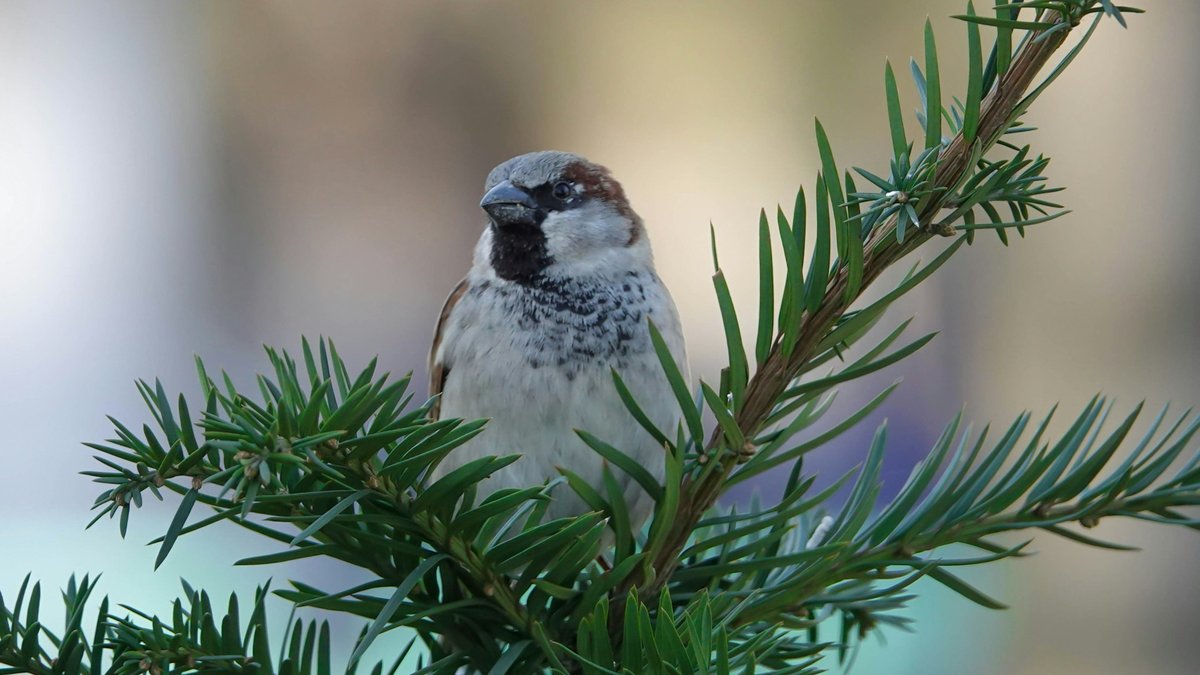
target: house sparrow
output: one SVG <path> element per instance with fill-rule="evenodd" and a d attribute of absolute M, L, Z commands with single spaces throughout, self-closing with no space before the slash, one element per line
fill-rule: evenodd
<path fill-rule="evenodd" d="M 432 416 L 491 420 L 481 434 L 449 454 L 434 473 L 437 477 L 480 457 L 516 453 L 523 458 L 499 471 L 481 485 L 481 495 L 498 489 L 533 487 L 559 475 L 556 467 L 568 468 L 603 493 L 603 459 L 577 436 L 575 429 L 586 429 L 635 459 L 661 480 L 664 468 L 664 449 L 632 419 L 614 387 L 610 370 L 617 370 L 650 419 L 661 429 L 673 434 L 681 414 L 650 339 L 648 320 L 655 323 L 681 370 L 687 372 L 683 337 L 673 299 L 655 272 L 650 245 L 642 220 L 630 207 L 622 188 L 606 168 L 567 152 L 544 151 L 517 156 L 497 166 L 488 176 L 480 205 L 490 219 L 475 249 L 472 268 L 447 299 L 437 324 L 430 360 L 431 394 L 441 394 Z M 651 497 L 615 466 L 611 471 L 622 486 L 633 526 L 640 527 L 653 509 Z M 553 518 L 582 514 L 591 509 L 568 487 L 556 488 L 546 516 Z"/>

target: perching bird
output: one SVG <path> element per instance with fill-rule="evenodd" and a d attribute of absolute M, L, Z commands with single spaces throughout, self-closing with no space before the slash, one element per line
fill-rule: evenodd
<path fill-rule="evenodd" d="M 651 420 L 673 438 L 680 412 L 650 339 L 648 321 L 654 321 L 681 371 L 687 373 L 684 342 L 674 301 L 656 273 L 643 221 L 630 207 L 623 190 L 607 169 L 566 152 L 545 151 L 520 155 L 497 166 L 488 176 L 480 205 L 490 219 L 476 247 L 471 271 L 449 296 L 439 318 L 430 358 L 431 394 L 442 394 L 433 416 L 491 420 L 480 435 L 450 453 L 435 472 L 439 476 L 479 457 L 517 453 L 524 457 L 502 469 L 481 485 L 480 496 L 502 488 L 535 486 L 559 475 L 559 465 L 576 473 L 603 494 L 603 460 L 576 435 L 575 429 L 588 431 L 631 456 L 661 480 L 665 461 L 664 449 L 633 419 L 616 392 L 610 370 L 616 369 Z M 621 482 L 635 529 L 647 518 L 654 504 L 647 494 L 617 467 L 610 467 L 615 478 Z M 579 514 L 589 510 L 567 485 L 557 487 L 547 515 L 548 519 Z"/>

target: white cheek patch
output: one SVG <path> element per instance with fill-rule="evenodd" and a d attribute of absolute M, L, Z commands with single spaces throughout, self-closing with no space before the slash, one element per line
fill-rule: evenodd
<path fill-rule="evenodd" d="M 624 246 L 629 240 L 632 225 L 626 217 L 596 202 L 591 202 L 579 208 L 550 214 L 542 224 L 542 229 L 547 239 L 547 251 L 555 262 L 564 264 L 577 261 L 583 261 L 592 256 L 600 255 L 607 249 Z"/>

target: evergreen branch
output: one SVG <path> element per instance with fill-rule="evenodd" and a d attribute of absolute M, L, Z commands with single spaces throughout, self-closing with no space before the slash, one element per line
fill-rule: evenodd
<path fill-rule="evenodd" d="M 501 644 L 478 640 L 478 627 L 486 625 L 490 634 L 537 644 L 511 660 L 519 668 L 553 657 L 553 644 L 535 638 L 549 615 L 569 613 L 579 600 L 576 591 L 547 593 L 546 589 L 573 588 L 582 576 L 600 584 L 621 570 L 605 571 L 595 566 L 605 522 L 599 514 L 544 521 L 550 486 L 497 492 L 476 504 L 476 485 L 517 456 L 483 458 L 438 477 L 434 473 L 442 458 L 483 429 L 483 422 L 427 419 L 428 404 L 406 410 L 408 376 L 391 385 L 387 374 L 375 376 L 374 361 L 353 380 L 331 342 L 321 339 L 316 350 L 303 343 L 309 382 L 303 382 L 295 360 L 286 352 L 266 349 L 275 377 L 258 375 L 260 402 L 239 391 L 227 377 L 223 393 L 197 359 L 206 406 L 197 435 L 183 396 L 173 407 L 161 383 L 138 385 L 160 429 L 145 427 L 140 438 L 114 419 L 117 438 L 93 445 L 105 470 L 85 472 L 107 488 L 95 502 L 101 516 L 120 514 L 123 535 L 132 508 L 141 504 L 146 490 L 160 497 L 162 487 L 184 496 L 166 534 L 150 543 L 160 543 L 158 563 L 163 561 L 178 537 L 226 519 L 291 547 L 282 551 L 243 559 L 238 564 L 263 565 L 316 556 L 331 557 L 365 569 L 380 579 L 372 588 L 391 588 L 398 605 L 358 592 L 329 593 L 301 586 L 278 593 L 288 599 L 384 621 L 367 634 L 361 650 L 385 627 L 417 626 L 431 653 L 442 654 L 448 645 L 480 664 L 501 658 Z M 187 525 L 196 502 L 214 508 L 214 515 Z M 552 627 L 549 639 L 561 637 Z"/>
<path fill-rule="evenodd" d="M 0 596 L 0 666 L 0 673 L 29 673 L 35 675 L 113 675 L 139 673 L 252 673 L 259 675 L 326 675 L 333 672 L 329 624 L 296 620 L 281 638 L 278 660 L 272 658 L 265 604 L 268 588 L 260 587 L 246 622 L 240 619 L 238 596 L 231 594 L 224 615 L 215 608 L 207 593 L 183 584 L 186 597 L 173 602 L 170 619 L 161 619 L 124 605 L 128 615 L 110 614 L 108 597 L 101 600 L 94 624 L 85 626 L 83 618 L 97 583 L 85 576 L 78 584 L 72 576 L 62 597 L 66 611 L 65 629 L 61 637 L 46 628 L 40 612 L 41 585 L 26 578 L 11 609 Z M 373 675 L 397 673 L 413 646 L 415 640 L 397 656 L 385 672 L 383 663 L 376 663 L 370 671 Z M 452 669 L 462 658 L 449 656 L 435 666 Z M 357 673 L 354 663 L 338 672 Z"/>
<path fill-rule="evenodd" d="M 1047 415 L 1024 443 L 1032 418 L 1026 413 L 1013 422 L 987 452 L 983 450 L 988 433 L 960 432 L 960 418 L 950 423 L 924 461 L 917 465 L 893 502 L 878 510 L 876 502 L 886 431 L 882 427 L 844 507 L 820 527 L 796 527 L 796 518 L 827 500 L 839 484 L 814 497 L 804 498 L 813 481 L 791 485 L 778 505 L 731 518 L 711 519 L 696 532 L 683 564 L 670 581 L 672 594 L 683 599 L 701 591 L 721 597 L 747 597 L 732 622 L 767 626 L 796 616 L 800 627 L 818 624 L 822 609 L 852 606 L 858 622 L 879 611 L 894 609 L 896 587 L 880 590 L 879 581 L 902 579 L 904 586 L 927 575 L 987 607 L 1004 606 L 962 582 L 948 568 L 993 562 L 1007 557 L 1023 556 L 1028 541 L 1008 548 L 991 538 L 1020 530 L 1043 530 L 1094 547 L 1126 549 L 1061 527 L 1071 522 L 1093 529 L 1103 518 L 1145 518 L 1200 530 L 1200 520 L 1187 517 L 1182 511 L 1200 505 L 1200 453 L 1171 473 L 1200 429 L 1200 421 L 1185 413 L 1162 434 L 1165 408 L 1122 461 L 1114 460 L 1141 412 L 1140 405 L 1113 430 L 1104 434 L 1105 401 L 1097 397 L 1084 409 L 1061 438 L 1052 443 L 1043 440 L 1053 414 Z M 948 559 L 932 553 L 952 544 L 965 544 L 987 552 L 975 558 Z"/>
<path fill-rule="evenodd" d="M 1056 3 L 1058 10 L 1037 9 L 1037 25 L 1008 27 L 1028 29 L 1028 33 L 988 91 L 973 91 L 966 100 L 975 108 L 964 111 L 971 128 L 951 122 L 957 133 L 946 143 L 940 135 L 943 113 L 932 29 L 926 29 L 926 72 L 914 68 L 926 106 L 926 149 L 911 163 L 908 148 L 893 159 L 893 180 L 878 180 L 891 203 L 875 209 L 863 223 L 861 271 L 847 261 L 857 255 L 852 238 L 838 237 L 839 257 L 831 274 L 820 257 L 825 245 L 821 238 L 829 229 L 827 210 L 842 234 L 853 214 L 843 209 L 865 200 L 846 202 L 840 198 L 839 175 L 822 128 L 817 126 L 818 144 L 822 151 L 823 176 L 818 176 L 817 249 L 804 290 L 800 288 L 801 272 L 789 266 L 790 285 L 785 290 L 780 329 L 759 369 L 742 388 L 736 381 L 721 392 L 743 390 L 742 396 L 731 398 L 731 413 L 742 438 L 757 438 L 781 399 L 834 332 L 856 318 L 846 310 L 885 269 L 936 235 L 955 232 L 944 220 L 936 229 L 920 225 L 935 222 L 935 215 L 949 205 L 961 215 L 968 212 L 968 204 L 986 203 L 992 195 L 1036 187 L 1046 161 L 1029 162 L 1023 149 L 1014 160 L 988 169 L 981 158 L 1008 133 L 1042 88 L 1026 95 L 1075 25 L 1099 3 L 1092 0 Z M 618 594 L 636 587 L 653 596 L 669 582 L 697 523 L 713 505 L 749 448 L 728 448 L 728 434 L 717 428 L 704 445 L 702 468 L 693 469 L 684 479 L 673 527 L 663 545 L 649 559 L 650 574 L 634 574 L 618 589 Z M 799 207 L 790 233 L 784 222 L 780 239 L 804 230 L 802 213 Z M 1032 195 L 1010 195 L 1019 213 L 1030 206 Z M 1051 80 L 1076 55 L 1095 26 L 1050 76 Z M 977 163 L 984 178 L 995 173 L 994 181 L 969 183 Z M 618 606 L 612 617 L 612 631 L 617 634 L 624 618 Z M 807 307 L 788 306 L 789 298 L 810 297 Z M 906 226 L 916 226 L 913 235 L 905 237 Z M 892 122 L 894 138 L 904 133 Z"/>

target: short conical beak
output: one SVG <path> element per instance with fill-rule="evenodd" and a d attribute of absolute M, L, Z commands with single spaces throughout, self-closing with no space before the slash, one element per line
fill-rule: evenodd
<path fill-rule="evenodd" d="M 529 193 L 506 180 L 491 188 L 484 196 L 480 203 L 481 208 L 485 210 L 493 222 L 500 227 L 536 224 L 537 203 Z"/>

